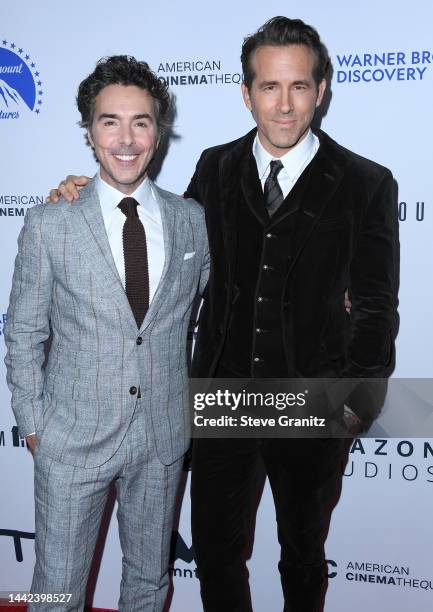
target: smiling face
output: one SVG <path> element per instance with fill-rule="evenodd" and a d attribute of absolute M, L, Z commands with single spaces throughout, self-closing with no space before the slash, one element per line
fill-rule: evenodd
<path fill-rule="evenodd" d="M 144 180 L 149 165 L 154 156 L 158 143 L 158 129 L 155 110 L 155 104 L 151 95 L 147 91 L 136 86 L 113 84 L 103 88 L 96 97 L 92 124 L 88 132 L 89 139 L 100 165 L 100 171 L 102 179 L 126 195 L 133 193 L 140 183 Z"/>
<path fill-rule="evenodd" d="M 252 114 L 257 124 L 259 139 L 264 148 L 275 157 L 281 157 L 297 144 L 305 137 L 314 115 L 315 110 L 321 103 L 326 86 L 324 78 L 318 86 L 313 77 L 315 57 L 313 51 L 305 45 L 291 45 L 277 46 L 265 45 L 258 48 L 250 59 L 254 75 L 250 90 L 243 83 L 242 91 L 245 104 Z"/>

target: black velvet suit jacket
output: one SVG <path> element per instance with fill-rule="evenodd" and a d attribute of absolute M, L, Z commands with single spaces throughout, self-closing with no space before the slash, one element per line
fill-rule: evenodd
<path fill-rule="evenodd" d="M 319 130 L 320 147 L 313 161 L 312 175 L 303 196 L 301 208 L 297 214 L 294 237 L 287 246 L 289 257 L 281 307 L 282 325 L 286 353 L 290 355 L 287 376 L 320 377 L 384 377 L 390 374 L 394 360 L 394 340 L 397 324 L 398 258 L 399 254 L 397 204 L 395 183 L 389 170 L 342 147 Z M 237 208 L 241 199 L 261 197 L 258 177 L 250 177 L 252 144 L 257 131 L 253 131 L 233 142 L 205 150 L 201 156 L 186 194 L 202 203 L 205 207 L 211 257 L 211 273 L 202 308 L 192 371 L 194 377 L 213 377 L 224 343 L 233 295 L 233 275 L 238 236 L 242 229 L 237 222 Z M 349 288 L 352 304 L 351 315 L 347 314 L 344 307 L 344 291 Z"/>

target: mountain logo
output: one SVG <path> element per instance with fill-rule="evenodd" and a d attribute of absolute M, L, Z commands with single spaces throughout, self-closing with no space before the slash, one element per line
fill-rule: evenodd
<path fill-rule="evenodd" d="M 43 104 L 43 82 L 41 78 L 39 69 L 34 60 L 23 48 L 6 39 L 0 38 L 0 119 L 18 119 L 30 113 L 40 114 Z"/>

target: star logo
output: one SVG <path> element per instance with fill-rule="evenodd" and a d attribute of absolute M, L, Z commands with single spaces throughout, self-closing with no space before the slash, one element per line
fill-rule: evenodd
<path fill-rule="evenodd" d="M 0 119 L 17 119 L 29 111 L 39 115 L 43 104 L 44 91 L 41 87 L 43 82 L 41 78 L 41 72 L 36 60 L 32 56 L 24 47 L 9 39 L 0 37 Z"/>

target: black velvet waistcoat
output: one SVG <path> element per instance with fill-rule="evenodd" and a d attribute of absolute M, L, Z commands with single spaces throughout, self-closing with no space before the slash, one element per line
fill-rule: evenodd
<path fill-rule="evenodd" d="M 291 239 L 298 215 L 302 208 L 302 196 L 308 183 L 314 160 L 310 163 L 275 214 L 270 219 L 265 207 L 264 198 L 254 158 L 252 154 L 246 165 L 243 181 L 243 197 L 238 203 L 238 243 L 232 302 L 226 338 L 220 364 L 238 376 L 245 377 L 288 377 L 288 364 L 284 339 L 283 318 L 285 280 L 291 257 Z"/>

